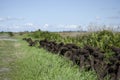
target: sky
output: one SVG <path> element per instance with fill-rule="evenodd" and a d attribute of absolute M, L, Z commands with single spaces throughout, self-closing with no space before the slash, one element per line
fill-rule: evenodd
<path fill-rule="evenodd" d="M 17 32 L 20 31 L 33 31 L 38 29 L 52 31 L 65 31 L 70 30 L 72 31 L 82 29 L 86 30 L 88 25 L 93 24 L 115 25 L 120 25 L 120 0 L 0 0 L 0 31 L 13 31 Z"/>

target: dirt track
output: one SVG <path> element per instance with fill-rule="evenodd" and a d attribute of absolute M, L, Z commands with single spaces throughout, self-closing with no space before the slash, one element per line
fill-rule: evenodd
<path fill-rule="evenodd" d="M 14 60 L 15 56 L 12 55 L 15 53 L 13 49 L 17 46 L 14 45 L 18 44 L 15 42 L 18 40 L 8 37 L 10 36 L 5 35 L 4 37 L 4 35 L 0 35 L 0 80 L 11 80 L 10 77 L 7 76 L 12 69 L 11 69 L 9 64 L 13 63 L 15 59 Z M 8 44 L 8 42 L 9 40 L 10 42 L 9 43 L 11 44 Z M 6 42 L 7 40 L 7 44 Z"/>
<path fill-rule="evenodd" d="M 17 41 L 17 40 L 12 38 L 7 35 L 0 35 L 0 40 L 4 40 L 11 41 Z"/>

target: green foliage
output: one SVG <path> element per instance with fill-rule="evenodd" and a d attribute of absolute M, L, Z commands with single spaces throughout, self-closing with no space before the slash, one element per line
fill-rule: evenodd
<path fill-rule="evenodd" d="M 81 36 L 71 37 L 67 36 L 69 37 L 64 37 L 64 38 L 59 35 L 58 33 L 48 32 L 43 32 L 39 30 L 40 31 L 36 31 L 32 33 L 29 33 L 29 37 L 37 38 L 41 39 L 45 39 L 45 38 L 49 40 L 53 40 L 59 42 L 69 43 L 73 43 L 81 47 L 83 47 L 85 45 L 89 45 L 95 47 L 97 47 L 106 52 L 106 54 L 110 55 L 109 54 L 110 51 L 112 51 L 108 48 L 111 46 L 113 46 L 120 47 L 120 33 L 118 32 L 114 32 L 105 30 L 97 32 L 93 32 L 86 35 Z"/>
<path fill-rule="evenodd" d="M 44 39 L 47 38 L 49 40 L 54 40 L 58 42 L 70 43 L 74 43 L 78 45 L 78 44 L 81 45 L 90 45 L 92 46 L 101 48 L 103 50 L 107 50 L 109 46 L 113 46 L 120 47 L 120 33 L 114 33 L 110 31 L 104 30 L 105 31 L 95 32 L 91 33 L 87 35 L 74 37 L 69 37 L 69 36 L 64 38 L 60 36 L 60 35 L 56 33 L 49 32 L 45 31 L 47 32 L 37 31 L 36 31 L 32 33 L 29 33 L 29 37 Z"/>
<path fill-rule="evenodd" d="M 44 31 L 44 32 L 39 30 L 37 31 L 31 33 L 30 32 L 28 36 L 30 37 L 42 39 L 46 39 L 45 38 L 49 40 L 53 40 L 60 41 L 62 37 L 59 35 L 59 34 L 46 31 Z"/>

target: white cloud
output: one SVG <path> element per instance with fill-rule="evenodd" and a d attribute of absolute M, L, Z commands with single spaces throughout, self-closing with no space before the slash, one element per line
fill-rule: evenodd
<path fill-rule="evenodd" d="M 79 29 L 79 25 L 73 25 L 69 24 L 65 25 L 61 24 L 55 25 L 44 24 L 43 26 L 37 25 L 39 24 L 30 23 L 26 23 L 24 24 L 15 24 L 5 25 L 1 25 L 0 28 L 1 31 L 12 31 L 16 32 L 21 31 L 34 31 L 40 29 L 44 31 L 74 31 Z"/>
<path fill-rule="evenodd" d="M 32 23 L 26 23 L 25 26 L 34 26 L 34 24 Z"/>
<path fill-rule="evenodd" d="M 49 24 L 45 24 L 43 27 L 45 28 L 49 27 Z"/>
<path fill-rule="evenodd" d="M 29 29 L 33 31 L 36 30 L 41 29 L 41 26 L 37 24 L 31 23 L 26 23 L 23 25 L 21 25 L 27 29 Z"/>
<path fill-rule="evenodd" d="M 65 28 L 72 28 L 70 29 L 74 28 L 78 28 L 78 25 L 66 25 Z"/>
<path fill-rule="evenodd" d="M 49 31 L 66 31 L 69 30 L 67 31 L 72 30 L 70 31 L 78 30 L 80 27 L 80 25 L 69 24 L 63 25 L 65 24 L 57 24 L 55 25 L 45 24 L 42 26 L 38 25 L 33 25 L 33 27 L 36 27 L 37 26 L 37 29 L 45 30 L 46 32 L 46 30 Z"/>
<path fill-rule="evenodd" d="M 9 21 L 16 20 L 14 21 L 20 20 L 24 20 L 24 18 L 21 18 L 11 17 L 7 16 L 9 17 L 0 17 L 0 22 L 5 21 Z"/>
<path fill-rule="evenodd" d="M 65 25 L 59 24 L 61 25 L 57 25 L 57 28 L 65 28 L 69 29 L 78 28 L 79 25 L 71 25 L 69 24 Z"/>
<path fill-rule="evenodd" d="M 34 31 L 40 29 L 40 26 L 32 23 L 27 23 L 23 24 L 14 24 L 4 25 L 0 25 L 0 31 L 11 31 L 15 32 L 24 31 Z"/>

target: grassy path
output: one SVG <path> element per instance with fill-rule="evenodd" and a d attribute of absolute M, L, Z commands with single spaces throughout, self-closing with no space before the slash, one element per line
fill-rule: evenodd
<path fill-rule="evenodd" d="M 96 80 L 96 77 L 94 73 L 90 71 L 88 72 L 83 71 L 79 71 L 78 67 L 77 66 L 71 67 L 72 62 L 69 61 L 64 58 L 54 54 L 52 54 L 42 49 L 37 48 L 33 47 L 29 47 L 26 42 L 19 40 L 17 41 L 0 41 L 0 80 Z"/>
<path fill-rule="evenodd" d="M 10 73 L 12 69 L 11 70 L 10 66 L 14 61 L 15 63 L 16 56 L 15 58 L 14 52 L 15 54 L 15 48 L 16 42 L 14 41 L 4 40 L 0 40 L 0 80 L 11 80 L 9 74 Z"/>

